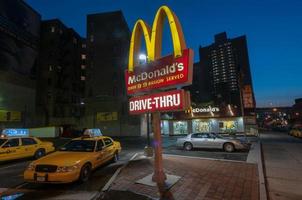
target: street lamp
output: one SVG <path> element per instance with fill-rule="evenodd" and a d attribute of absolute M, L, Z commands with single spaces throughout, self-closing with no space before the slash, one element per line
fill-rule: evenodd
<path fill-rule="evenodd" d="M 146 114 L 147 128 L 147 146 L 145 148 L 145 155 L 148 156 L 153 156 L 153 150 L 151 146 L 150 137 L 150 113 L 148 113 Z M 147 63 L 147 58 L 146 54 L 142 53 L 140 53 L 138 59 L 139 57 L 139 64 L 142 64 L 143 65 Z"/>
<path fill-rule="evenodd" d="M 147 62 L 147 58 L 146 54 L 141 53 L 140 55 L 139 53 L 139 58 L 140 64 L 146 64 Z"/>

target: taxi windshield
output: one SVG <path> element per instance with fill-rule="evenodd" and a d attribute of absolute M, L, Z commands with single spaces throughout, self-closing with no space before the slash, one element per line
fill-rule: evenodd
<path fill-rule="evenodd" d="M 95 141 L 87 140 L 72 140 L 61 148 L 60 147 L 60 151 L 67 151 L 84 152 L 93 152 L 94 150 L 95 145 Z"/>
<path fill-rule="evenodd" d="M 0 146 L 8 140 L 6 139 L 0 139 Z"/>

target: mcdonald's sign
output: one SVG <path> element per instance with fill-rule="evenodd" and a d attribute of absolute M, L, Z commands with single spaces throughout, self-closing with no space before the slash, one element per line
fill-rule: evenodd
<path fill-rule="evenodd" d="M 135 24 L 132 33 L 129 52 L 128 70 L 126 70 L 125 75 L 126 87 L 128 95 L 135 95 L 149 92 L 151 90 L 156 89 L 160 90 L 180 87 L 192 84 L 193 50 L 185 48 L 186 46 L 181 26 L 177 17 L 167 6 L 161 6 L 157 12 L 151 29 L 147 23 L 140 19 Z M 168 19 L 173 45 L 174 52 L 173 55 L 162 57 L 161 58 L 163 24 L 166 17 Z M 138 59 L 134 58 L 139 54 L 141 39 L 142 35 L 146 44 L 147 56 L 148 63 L 139 66 Z"/>

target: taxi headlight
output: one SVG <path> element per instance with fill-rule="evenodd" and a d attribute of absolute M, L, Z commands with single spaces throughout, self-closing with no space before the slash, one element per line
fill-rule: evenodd
<path fill-rule="evenodd" d="M 80 165 L 78 164 L 71 166 L 60 166 L 57 168 L 57 172 L 62 173 L 70 172 L 74 171 L 80 167 Z"/>
<path fill-rule="evenodd" d="M 28 165 L 27 170 L 31 171 L 35 171 L 35 165 L 31 163 L 31 164 Z"/>

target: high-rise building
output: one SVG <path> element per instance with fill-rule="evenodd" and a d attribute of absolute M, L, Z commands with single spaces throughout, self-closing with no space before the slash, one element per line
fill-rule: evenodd
<path fill-rule="evenodd" d="M 124 72 L 127 67 L 128 59 L 128 53 L 130 41 L 130 31 L 123 15 L 121 11 L 116 11 L 114 12 L 91 14 L 87 16 L 87 70 L 86 93 L 85 105 L 86 107 L 86 121 L 87 127 L 97 127 L 102 129 L 106 135 L 122 135 L 137 134 L 133 127 L 137 127 L 139 121 L 135 118 L 128 116 L 128 106 L 124 78 Z M 125 130 L 129 128 L 134 130 L 128 131 Z"/>
<path fill-rule="evenodd" d="M 36 74 L 39 43 L 40 23 L 41 16 L 22 0 L 7 0 L 5 1 L 0 1 L 0 129 L 6 127 L 26 127 L 33 126 L 35 122 L 35 99 L 36 91 L 35 87 L 36 83 L 35 80 Z"/>
<path fill-rule="evenodd" d="M 37 115 L 40 119 L 39 123 L 45 125 L 66 125 L 79 124 L 81 118 L 84 114 L 84 104 L 83 100 L 85 91 L 85 83 L 86 79 L 85 72 L 86 68 L 85 39 L 80 36 L 72 29 L 67 27 L 58 19 L 54 19 L 52 20 L 42 21 L 41 26 L 40 52 L 39 56 L 37 74 L 37 96 L 36 100 L 37 106 Z"/>
<path fill-rule="evenodd" d="M 194 101 L 201 102 L 213 101 L 217 105 L 223 104 L 224 105 L 231 105 L 244 108 L 248 112 L 255 108 L 255 100 L 252 83 L 248 54 L 246 38 L 245 36 L 229 39 L 225 32 L 219 34 L 215 35 L 215 42 L 208 46 L 199 48 L 200 62 L 196 64 L 200 67 L 199 72 L 195 76 L 193 85 L 199 86 L 198 94 L 194 100 Z"/>

